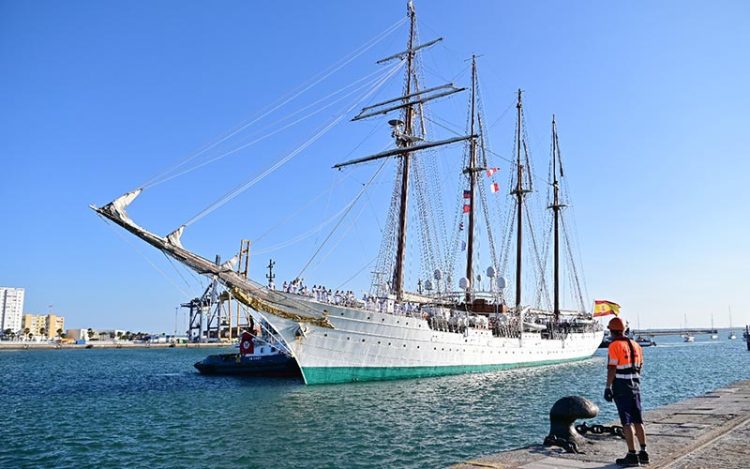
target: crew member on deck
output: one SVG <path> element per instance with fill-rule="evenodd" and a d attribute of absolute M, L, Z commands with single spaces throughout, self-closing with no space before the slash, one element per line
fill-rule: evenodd
<path fill-rule="evenodd" d="M 608 324 L 612 339 L 608 349 L 607 385 L 604 395 L 605 400 L 609 402 L 615 401 L 623 428 L 628 449 L 628 453 L 625 458 L 617 458 L 616 464 L 627 467 L 631 467 L 649 463 L 649 456 L 646 450 L 646 437 L 643 423 L 640 393 L 640 373 L 643 363 L 643 356 L 641 348 L 637 343 L 624 335 L 625 325 L 622 319 L 615 317 Z M 640 443 L 640 452 L 636 454 L 634 438 L 634 433 Z"/>

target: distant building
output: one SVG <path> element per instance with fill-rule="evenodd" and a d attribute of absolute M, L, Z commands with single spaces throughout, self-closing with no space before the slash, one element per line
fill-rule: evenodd
<path fill-rule="evenodd" d="M 45 319 L 45 323 L 48 337 L 55 337 L 59 335 L 57 331 L 64 332 L 64 317 L 53 314 L 48 314 Z"/>
<path fill-rule="evenodd" d="M 51 338 L 58 336 L 57 330 L 64 330 L 64 317 L 53 314 L 44 315 L 24 314 L 21 329 L 22 333 L 28 328 L 29 333 L 37 337 L 45 336 Z"/>
<path fill-rule="evenodd" d="M 76 341 L 82 340 L 85 341 L 89 339 L 87 333 L 87 329 L 82 329 L 69 329 L 65 332 L 67 337 Z"/>
<path fill-rule="evenodd" d="M 9 329 L 14 332 L 21 330 L 22 322 L 22 316 L 25 292 L 24 288 L 0 287 L 0 332 Z"/>
<path fill-rule="evenodd" d="M 41 329 L 45 327 L 44 317 L 42 316 L 31 314 L 24 314 L 22 322 L 21 330 L 23 334 L 26 334 L 26 330 L 28 329 L 28 334 L 38 337 L 42 335 Z"/>

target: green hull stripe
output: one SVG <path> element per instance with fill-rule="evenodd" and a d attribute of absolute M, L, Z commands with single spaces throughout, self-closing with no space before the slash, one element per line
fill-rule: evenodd
<path fill-rule="evenodd" d="M 363 381 L 392 380 L 402 379 L 432 377 L 472 373 L 480 373 L 524 367 L 531 367 L 549 365 L 582 360 L 590 357 L 580 357 L 578 358 L 507 364 L 481 365 L 440 366 L 428 367 L 303 367 L 302 371 L 306 384 L 327 384 Z"/>

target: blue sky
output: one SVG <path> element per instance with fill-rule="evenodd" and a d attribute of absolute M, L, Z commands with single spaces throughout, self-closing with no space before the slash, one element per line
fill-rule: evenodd
<path fill-rule="evenodd" d="M 145 246 L 106 225 L 88 209 L 88 203 L 103 204 L 138 185 L 258 112 L 399 21 L 405 15 L 405 2 L 204 2 L 182 1 L 130 2 L 0 1 L 0 259 L 0 284 L 27 288 L 26 311 L 45 312 L 50 304 L 71 326 L 172 331 L 177 304 L 200 291 L 200 282 Z M 628 318 L 648 327 L 690 325 L 727 324 L 730 304 L 735 325 L 750 322 L 750 301 L 743 290 L 750 270 L 747 176 L 750 171 L 747 148 L 750 6 L 745 2 L 479 2 L 417 1 L 421 40 L 444 36 L 447 40 L 424 55 L 426 77 L 431 85 L 457 76 L 457 83 L 468 84 L 466 57 L 481 54 L 479 68 L 487 121 L 500 121 L 488 131 L 494 150 L 506 156 L 512 147 L 513 112 L 503 115 L 519 87 L 524 89 L 528 131 L 539 177 L 545 177 L 551 113 L 557 115 L 589 297 L 618 300 Z M 302 214 L 256 243 L 259 254 L 251 260 L 251 274 L 259 279 L 270 256 L 275 258 L 280 279 L 293 278 L 328 230 L 272 254 L 262 251 L 299 235 L 340 210 L 376 169 L 371 164 L 342 174 L 329 169 L 333 163 L 379 150 L 388 144 L 388 129 L 378 120 L 342 125 L 258 185 L 188 228 L 182 241 L 205 257 L 231 256 L 243 237 L 255 240 L 287 215 L 303 207 Z M 334 106 L 297 128 L 146 192 L 129 209 L 136 221 L 161 234 L 168 233 L 226 191 L 257 174 L 291 150 L 342 109 Z M 337 241 L 339 247 L 307 273 L 308 283 L 340 284 L 360 270 L 376 254 L 379 225 L 385 221 L 384 205 L 374 195 L 389 193 L 387 170 L 369 202 L 357 210 L 355 227 Z M 373 61 L 403 49 L 407 29 L 402 27 L 314 90 L 318 97 L 378 70 Z M 439 114 L 462 127 L 467 103 L 464 96 L 440 104 Z M 377 96 L 386 99 L 398 91 L 398 79 Z M 368 284 L 362 274 L 345 287 L 359 290 Z M 323 193 L 319 201 L 304 209 L 311 197 Z"/>

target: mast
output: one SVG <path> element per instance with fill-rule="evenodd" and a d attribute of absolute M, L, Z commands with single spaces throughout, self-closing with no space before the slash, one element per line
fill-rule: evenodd
<path fill-rule="evenodd" d="M 394 156 L 399 157 L 401 162 L 401 181 L 397 199 L 392 202 L 398 205 L 396 227 L 396 255 L 392 273 L 390 290 L 399 302 L 404 300 L 404 273 L 410 169 L 410 155 L 426 149 L 477 139 L 477 135 L 460 136 L 437 141 L 424 141 L 424 120 L 420 118 L 421 132 L 414 136 L 415 116 L 426 102 L 464 91 L 466 89 L 455 87 L 452 83 L 420 90 L 415 69 L 415 52 L 423 50 L 439 42 L 442 38 L 420 45 L 416 45 L 416 14 L 413 2 L 409 0 L 407 11 L 410 22 L 409 36 L 406 50 L 376 62 L 385 63 L 395 59 L 406 61 L 406 79 L 404 83 L 404 91 L 402 96 L 366 106 L 351 120 L 355 121 L 398 111 L 402 112 L 402 119 L 393 119 L 388 122 L 392 129 L 391 135 L 395 140 L 396 148 L 333 165 L 337 169 Z"/>
<path fill-rule="evenodd" d="M 521 157 L 521 145 L 522 105 L 522 91 L 519 89 L 517 93 L 517 125 L 516 129 L 517 177 L 517 185 L 511 194 L 515 195 L 517 200 L 517 227 L 516 272 L 516 288 L 515 309 L 517 313 L 521 311 L 522 263 L 522 244 L 523 202 L 524 193 L 523 182 L 524 169 Z"/>
<path fill-rule="evenodd" d="M 404 260 L 405 256 L 407 212 L 410 154 L 407 152 L 402 155 L 402 175 L 399 214 L 399 230 L 396 257 L 396 262 L 393 279 L 393 287 L 397 300 L 402 300 L 403 294 Z M 408 104 L 404 109 L 404 133 L 408 136 L 412 135 L 413 119 L 413 111 L 408 97 L 412 92 L 413 59 L 415 54 L 414 47 L 416 17 L 413 2 L 409 0 L 407 8 L 410 19 L 410 29 L 407 48 L 407 59 L 405 93 L 404 104 Z M 409 146 L 411 142 L 407 139 L 403 139 L 402 146 Z"/>
<path fill-rule="evenodd" d="M 466 273 L 469 284 L 466 294 L 466 302 L 471 301 L 471 292 L 474 290 L 473 285 L 473 253 L 475 206 L 475 190 L 477 169 L 476 168 L 476 138 L 470 140 L 470 146 L 469 165 L 466 171 L 468 173 L 470 186 L 468 231 Z M 476 84 L 476 56 L 472 54 L 471 114 L 469 135 L 474 135 L 475 131 Z"/>
<path fill-rule="evenodd" d="M 557 136 L 555 116 L 553 114 L 552 125 L 552 142 L 553 146 L 552 157 L 553 189 L 553 202 L 551 206 L 554 216 L 554 225 L 553 229 L 554 243 L 554 316 L 556 324 L 559 320 L 560 313 L 559 290 L 559 214 L 561 207 L 559 199 L 559 182 L 557 176 L 558 153 L 559 151 Z"/>

